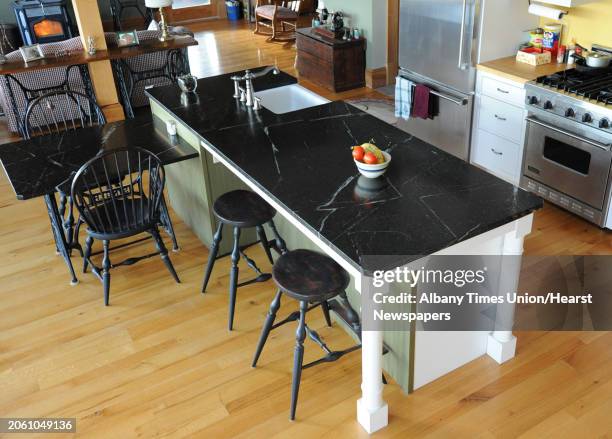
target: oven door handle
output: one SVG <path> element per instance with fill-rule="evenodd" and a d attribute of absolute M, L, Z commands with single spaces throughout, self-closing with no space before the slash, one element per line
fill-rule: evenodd
<path fill-rule="evenodd" d="M 559 133 L 589 144 L 604 150 L 609 151 L 612 146 L 612 144 L 606 144 L 596 141 L 585 138 L 572 133 L 567 131 L 550 125 L 532 117 L 527 117 L 526 120 L 527 121 Z"/>

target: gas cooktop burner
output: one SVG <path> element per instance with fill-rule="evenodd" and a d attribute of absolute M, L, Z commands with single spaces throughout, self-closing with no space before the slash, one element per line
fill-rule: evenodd
<path fill-rule="evenodd" d="M 602 68 L 591 68 L 577 63 L 575 68 L 562 71 L 546 76 L 542 76 L 526 84 L 526 103 L 530 113 L 558 124 L 562 124 L 565 129 L 588 132 L 591 137 L 599 139 L 600 143 L 612 145 L 612 67 Z M 612 56 L 612 48 L 597 45 L 593 45 L 592 51 Z"/>
<path fill-rule="evenodd" d="M 598 97 L 597 95 L 597 100 L 601 102 L 603 102 L 607 105 L 612 105 L 612 86 L 607 89 L 603 90 L 600 91 Z"/>

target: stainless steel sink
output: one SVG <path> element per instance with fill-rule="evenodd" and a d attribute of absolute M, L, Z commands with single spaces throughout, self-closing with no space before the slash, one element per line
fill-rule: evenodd
<path fill-rule="evenodd" d="M 261 100 L 261 105 L 270 111 L 276 114 L 282 114 L 329 103 L 330 101 L 315 93 L 297 84 L 290 85 L 266 90 L 255 93 L 255 96 Z"/>

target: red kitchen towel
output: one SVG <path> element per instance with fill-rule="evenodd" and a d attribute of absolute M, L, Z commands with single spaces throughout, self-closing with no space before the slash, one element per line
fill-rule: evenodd
<path fill-rule="evenodd" d="M 424 119 L 428 119 L 432 117 L 431 111 L 430 100 L 430 89 L 426 86 L 418 83 L 415 87 L 413 98 L 413 103 L 412 116 Z"/>

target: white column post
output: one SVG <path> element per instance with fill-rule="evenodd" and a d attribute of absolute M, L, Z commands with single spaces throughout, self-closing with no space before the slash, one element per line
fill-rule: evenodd
<path fill-rule="evenodd" d="M 388 405 L 383 401 L 382 363 L 383 335 L 381 331 L 362 331 L 362 398 L 357 401 L 357 420 L 368 433 L 372 433 L 388 425 Z"/>
<path fill-rule="evenodd" d="M 373 433 L 383 428 L 388 425 L 388 406 L 383 399 L 382 367 L 383 339 L 383 331 L 362 331 L 362 397 L 357 402 L 357 420 L 368 433 Z M 362 290 L 360 279 L 356 279 L 357 287 L 361 293 L 361 300 L 369 300 Z M 362 313 L 362 325 L 364 319 Z"/>
<path fill-rule="evenodd" d="M 499 329 L 494 330 L 488 337 L 487 350 L 487 354 L 500 364 L 509 360 L 515 356 L 516 346 L 516 337 L 507 328 L 511 326 L 514 319 L 515 305 L 505 303 L 497 306 L 496 323 L 496 328 L 499 324 Z M 503 294 L 517 292 L 519 282 L 521 266 L 521 256 L 523 253 L 523 246 L 524 236 L 518 229 L 506 234 L 504 238 L 502 254 L 514 258 L 509 261 L 503 261 L 503 266 L 500 274 L 498 294 Z"/>

